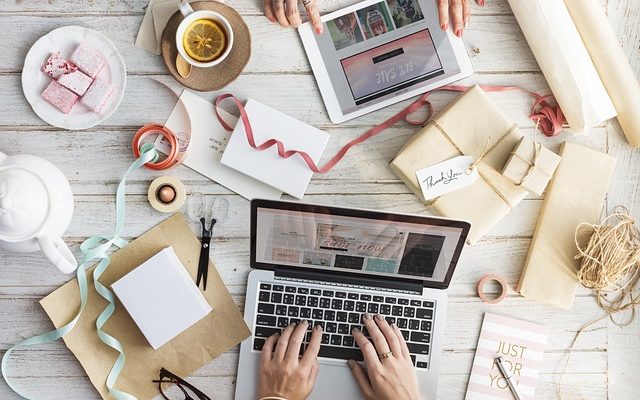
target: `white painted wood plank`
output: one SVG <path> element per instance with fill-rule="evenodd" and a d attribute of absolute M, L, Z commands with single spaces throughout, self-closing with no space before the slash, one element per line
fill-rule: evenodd
<path fill-rule="evenodd" d="M 328 118 L 314 79 L 312 75 L 272 75 L 250 74 L 241 76 L 223 91 L 232 93 L 244 100 L 250 97 L 269 105 L 283 112 L 317 127 L 332 126 Z M 130 76 L 127 83 L 124 99 L 117 111 L 102 124 L 102 128 L 115 126 L 137 128 L 147 123 L 165 121 L 177 100 L 147 76 Z M 50 128 L 32 112 L 22 93 L 19 74 L 0 75 L 0 95 L 5 101 L 0 104 L 0 126 L 24 126 L 33 127 L 42 126 Z M 511 85 L 515 82 L 524 88 L 546 94 L 550 91 L 543 76 L 538 73 L 515 73 L 513 74 L 486 74 L 476 75 L 460 82 L 464 84 L 490 84 Z M 532 101 L 531 97 L 518 93 L 493 93 L 489 95 L 501 110 L 521 126 L 533 126 L 528 116 Z M 362 126 L 370 126 L 379 124 L 405 107 L 413 100 L 408 100 L 342 124 L 341 127 Z M 440 110 L 458 94 L 450 93 L 436 93 L 432 95 L 435 110 Z M 183 88 L 169 76 L 159 76 L 158 79 L 176 89 Z M 212 102 L 222 91 L 199 94 Z M 149 102 L 149 93 L 154 94 L 153 102 Z M 297 101 L 305 98 L 304 102 Z"/>
<path fill-rule="evenodd" d="M 640 319 L 636 317 L 635 322 L 623 328 L 617 326 L 612 321 L 608 320 L 608 394 L 610 399 L 636 399 L 638 395 L 637 369 L 640 358 Z M 607 125 L 609 141 L 609 153 L 618 158 L 617 173 L 609 195 L 608 204 L 609 210 L 618 205 L 625 205 L 637 221 L 640 217 L 640 199 L 638 195 L 640 152 L 630 148 L 617 121 L 613 121 Z M 640 32 L 638 28 L 640 21 L 640 3 L 636 0 L 609 0 L 607 6 L 607 12 L 615 32 L 628 57 L 637 77 L 640 77 L 640 49 L 637 45 L 640 41 Z M 629 317 L 629 312 L 615 318 L 622 321 Z"/>
<path fill-rule="evenodd" d="M 71 398 L 87 400 L 100 400 L 99 396 L 91 390 L 88 379 L 78 378 L 48 378 L 24 378 L 15 380 L 23 387 L 27 387 L 34 398 L 45 398 L 53 400 L 67 400 Z M 565 398 L 597 399 L 605 399 L 607 395 L 607 379 L 605 374 L 574 374 L 565 376 L 563 388 L 567 391 Z M 189 379 L 190 382 L 207 394 L 215 394 L 215 400 L 232 400 L 235 388 L 235 378 L 218 376 L 214 377 L 203 377 L 197 376 Z M 440 377 L 438 399 L 445 400 L 463 399 L 466 391 L 467 375 L 445 375 Z M 536 393 L 537 399 L 556 399 L 556 375 L 541 375 Z M 0 397 L 8 400 L 19 399 L 3 385 L 0 388 Z"/>
<path fill-rule="evenodd" d="M 30 32 L 30 35 L 16 35 L 9 40 L 0 42 L 0 52 L 6 56 L 0 61 L 0 72 L 17 72 L 21 71 L 24 58 L 28 50 L 37 38 L 58 27 L 68 25 L 78 25 L 93 28 L 110 38 L 123 56 L 129 74 L 168 74 L 161 57 L 133 46 L 142 19 L 142 15 L 132 16 L 63 16 L 57 17 L 25 15 L 16 16 L 0 14 L 0 31 L 12 32 L 19 26 L 18 32 Z M 514 17 L 510 15 L 502 16 L 478 16 L 473 18 L 473 23 L 465 33 L 465 42 L 476 72 L 509 71 L 539 71 L 539 67 L 527 45 Z M 245 73 L 280 73 L 289 72 L 310 74 L 310 68 L 300 40 L 296 31 L 271 24 L 264 16 L 246 16 L 245 20 L 251 30 L 252 40 L 252 54 L 250 62 L 245 69 Z M 495 61 L 496 54 L 502 61 L 499 65 Z"/>
<path fill-rule="evenodd" d="M 518 297 L 514 292 L 529 247 L 529 239 L 505 238 L 486 238 L 479 245 L 465 248 L 448 291 L 450 296 L 461 297 L 475 297 L 477 283 L 484 274 L 495 273 L 502 275 L 508 283 L 510 297 Z M 72 277 L 58 272 L 41 253 L 19 254 L 3 251 L 0 256 L 3 260 L 2 279 L 0 283 L 0 296 L 10 298 L 16 296 L 42 298 L 70 279 Z M 249 269 L 249 238 L 230 238 L 222 231 L 223 238 L 215 238 L 212 246 L 211 257 L 231 293 L 239 296 L 244 295 Z M 577 296 L 591 296 L 591 290 L 580 288 Z M 487 286 L 486 291 L 493 294 L 498 291 L 497 287 Z M 72 242 L 66 241 L 77 251 L 78 242 Z"/>
<path fill-rule="evenodd" d="M 568 312 L 544 306 L 518 296 L 512 296 L 498 305 L 491 306 L 483 303 L 475 297 L 452 295 L 449 300 L 444 348 L 456 350 L 470 350 L 475 349 L 484 312 L 492 312 L 538 322 L 548 326 L 552 333 L 546 348 L 551 351 L 561 351 L 567 348 L 573 339 L 575 333 L 587 320 L 592 320 L 602 314 L 592 297 L 577 297 L 574 309 Z M 40 297 L 29 297 L 18 295 L 0 296 L 0 316 L 4 322 L 0 329 L 0 344 L 13 343 L 20 339 L 51 330 L 53 327 L 38 303 Z M 602 321 L 583 334 L 577 344 L 576 349 L 602 350 L 606 349 L 607 334 L 606 321 Z M 236 304 L 243 309 L 244 295 L 233 295 Z"/>
<path fill-rule="evenodd" d="M 112 14 L 120 15 L 143 14 L 148 4 L 148 0 L 112 0 L 106 1 L 84 0 L 51 0 L 47 1 L 27 0 L 6 0 L 0 13 L 7 13 L 23 15 L 40 13 L 57 15 L 64 14 L 80 15 L 93 14 L 107 15 Z M 473 5 L 471 10 L 473 15 L 480 14 L 494 15 L 511 13 L 507 0 L 486 1 L 486 6 L 480 7 Z M 229 0 L 225 2 L 230 5 L 243 15 L 262 15 L 262 2 L 251 0 Z M 360 0 L 319 0 L 318 4 L 322 13 L 330 12 L 358 2 Z"/>
<path fill-rule="evenodd" d="M 46 158 L 60 168 L 70 181 L 75 194 L 100 194 L 111 195 L 114 189 L 110 186 L 105 186 L 103 182 L 117 182 L 133 160 L 131 142 L 134 130 L 112 131 L 99 130 L 94 132 L 74 131 L 26 131 L 5 130 L 0 137 L 0 150 L 9 154 L 16 153 L 42 155 L 46 153 Z M 420 128 L 402 123 L 389 129 L 351 149 L 347 156 L 327 174 L 314 174 L 307 194 L 342 193 L 411 193 L 388 167 L 389 163 L 402 147 Z M 181 166 L 166 172 L 177 177 L 192 188 L 209 193 L 232 193 L 224 189 L 217 187 L 211 181 L 185 166 Z M 339 151 L 341 147 L 364 132 L 367 128 L 354 129 L 333 127 L 324 130 L 332 136 L 321 160 L 325 162 Z M 597 127 L 591 135 L 570 138 L 574 141 L 606 152 L 606 129 Z M 144 194 L 147 190 L 147 182 L 159 173 L 143 168 L 132 177 L 129 193 Z M 563 138 L 549 138 L 537 133 L 535 139 L 557 152 Z M 523 129 L 523 133 L 529 136 L 533 135 L 533 129 Z M 106 164 L 111 168 L 105 169 Z"/>

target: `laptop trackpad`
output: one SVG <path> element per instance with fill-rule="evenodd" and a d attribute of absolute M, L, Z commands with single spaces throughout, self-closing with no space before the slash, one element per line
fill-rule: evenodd
<path fill-rule="evenodd" d="M 345 364 L 341 365 L 319 363 L 319 372 L 317 381 L 313 391 L 309 398 L 313 400 L 342 399 L 361 399 L 362 395 L 349 367 Z"/>

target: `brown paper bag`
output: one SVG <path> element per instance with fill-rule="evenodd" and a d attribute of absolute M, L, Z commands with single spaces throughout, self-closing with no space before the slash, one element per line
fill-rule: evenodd
<path fill-rule="evenodd" d="M 159 394 L 158 387 L 152 380 L 158 379 L 159 369 L 163 367 L 184 378 L 250 336 L 250 332 L 238 308 L 229 294 L 214 265 L 210 261 L 207 290 L 203 294 L 213 309 L 207 316 L 157 350 L 152 348 L 120 302 L 116 303 L 116 311 L 104 327 L 104 331 L 118 339 L 123 345 L 126 358 L 126 364 L 116 383 L 116 388 L 136 396 L 140 400 L 150 399 Z M 196 278 L 201 244 L 181 214 L 175 214 L 112 255 L 110 266 L 99 281 L 108 286 L 166 247 L 173 246 L 176 254 L 192 277 Z M 106 301 L 95 292 L 91 277 L 89 277 L 89 293 L 87 306 L 75 328 L 63 338 L 67 346 L 78 359 L 95 387 L 104 399 L 110 398 L 105 382 L 118 353 L 101 342 L 96 333 L 95 321 L 106 305 Z M 57 328 L 71 320 L 77 311 L 80 303 L 77 280 L 75 278 L 43 299 L 41 304 Z"/>
<path fill-rule="evenodd" d="M 468 238 L 469 243 L 474 244 L 492 227 L 526 197 L 527 191 L 500 174 L 510 154 L 522 136 L 517 128 L 489 99 L 485 92 L 476 85 L 459 96 L 442 111 L 422 130 L 415 134 L 392 161 L 390 167 L 421 200 L 425 201 L 416 174 L 419 170 L 460 155 L 471 156 L 475 161 L 486 151 L 478 166 L 480 178 L 471 185 L 456 191 L 448 193 L 438 198 L 433 202 L 429 202 L 438 213 L 446 217 L 471 221 L 471 228 Z"/>

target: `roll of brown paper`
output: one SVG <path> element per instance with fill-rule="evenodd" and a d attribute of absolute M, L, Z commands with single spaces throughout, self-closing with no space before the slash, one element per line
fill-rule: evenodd
<path fill-rule="evenodd" d="M 640 147 L 640 84 L 631 67 L 628 59 L 619 43 L 600 2 L 596 0 L 564 0 L 579 33 L 587 49 L 599 75 L 611 99 L 617 112 L 617 117 L 624 133 L 631 146 L 635 148 Z"/>

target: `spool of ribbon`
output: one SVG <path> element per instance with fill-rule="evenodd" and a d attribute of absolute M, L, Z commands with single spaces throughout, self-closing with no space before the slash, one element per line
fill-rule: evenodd
<path fill-rule="evenodd" d="M 261 144 L 256 143 L 251 123 L 242 102 L 232 94 L 222 94 L 215 101 L 215 111 L 220 124 L 228 131 L 233 132 L 232 126 L 226 122 L 219 112 L 220 104 L 226 99 L 231 99 L 239 111 L 241 121 L 243 125 L 248 143 L 253 148 L 260 151 L 276 146 L 278 155 L 285 159 L 297 154 L 304 160 L 310 170 L 316 173 L 325 173 L 332 169 L 347 153 L 352 147 L 365 141 L 392 126 L 402 119 L 413 125 L 423 125 L 430 120 L 433 114 L 433 107 L 428 98 L 432 92 L 427 92 L 405 108 L 382 123 L 372 128 L 353 140 L 349 142 L 321 167 L 317 166 L 309 154 L 299 150 L 287 150 L 284 143 L 276 139 L 270 139 Z M 535 122 L 546 136 L 554 136 L 562 130 L 565 120 L 561 110 L 558 106 L 553 106 L 547 101 L 552 95 L 542 96 L 534 92 L 513 86 L 479 85 L 486 92 L 503 92 L 516 91 L 528 94 L 535 99 L 530 113 L 529 118 Z M 448 85 L 433 91 L 452 91 L 463 92 L 470 88 L 470 86 Z M 427 116 L 421 120 L 412 120 L 409 116 L 423 107 L 427 107 Z"/>
<path fill-rule="evenodd" d="M 502 277 L 496 274 L 489 274 L 483 276 L 478 283 L 477 288 L 477 293 L 479 297 L 484 303 L 491 304 L 496 304 L 501 302 L 506 297 L 508 288 L 506 280 Z M 494 281 L 500 284 L 501 290 L 498 296 L 493 298 L 489 297 L 484 290 L 484 285 L 489 282 Z"/>
<path fill-rule="evenodd" d="M 140 128 L 136 133 L 132 141 L 132 146 L 134 157 L 140 158 L 141 148 L 151 139 L 153 139 L 156 149 L 165 154 L 167 158 L 161 159 L 159 156 L 156 161 L 147 163 L 144 167 L 154 170 L 163 170 L 168 169 L 180 164 L 185 159 L 188 154 L 190 146 L 192 128 L 191 118 L 188 109 L 180 97 L 168 86 L 162 82 L 155 79 L 151 79 L 161 85 L 173 93 L 178 99 L 177 103 L 183 107 L 187 120 L 187 129 L 183 132 L 174 132 L 165 126 L 157 124 L 147 124 Z"/>
<path fill-rule="evenodd" d="M 103 327 L 115 311 L 115 298 L 112 292 L 98 280 L 109 266 L 110 258 L 107 253 L 113 248 L 122 248 L 128 243 L 120 237 L 124 227 L 125 209 L 126 181 L 131 174 L 147 163 L 156 161 L 159 156 L 157 151 L 153 145 L 147 144 L 142 146 L 139 157 L 128 168 L 117 188 L 116 197 L 116 226 L 113 235 L 101 235 L 90 237 L 81 244 L 80 249 L 83 255 L 83 260 L 76 272 L 80 295 L 80 307 L 73 319 L 65 325 L 53 331 L 26 339 L 10 347 L 3 355 L 0 370 L 7 385 L 16 393 L 26 399 L 31 399 L 17 388 L 7 374 L 8 360 L 13 351 L 18 348 L 48 343 L 58 339 L 69 333 L 77 324 L 86 306 L 88 299 L 87 269 L 96 262 L 98 262 L 92 273 L 93 281 L 96 291 L 102 297 L 109 303 L 95 321 L 98 338 L 104 343 L 118 352 L 118 356 L 107 377 L 105 384 L 112 397 L 118 400 L 138 400 L 134 395 L 115 389 L 114 385 L 125 364 L 126 359 L 122 345 L 116 338 L 103 331 Z"/>

